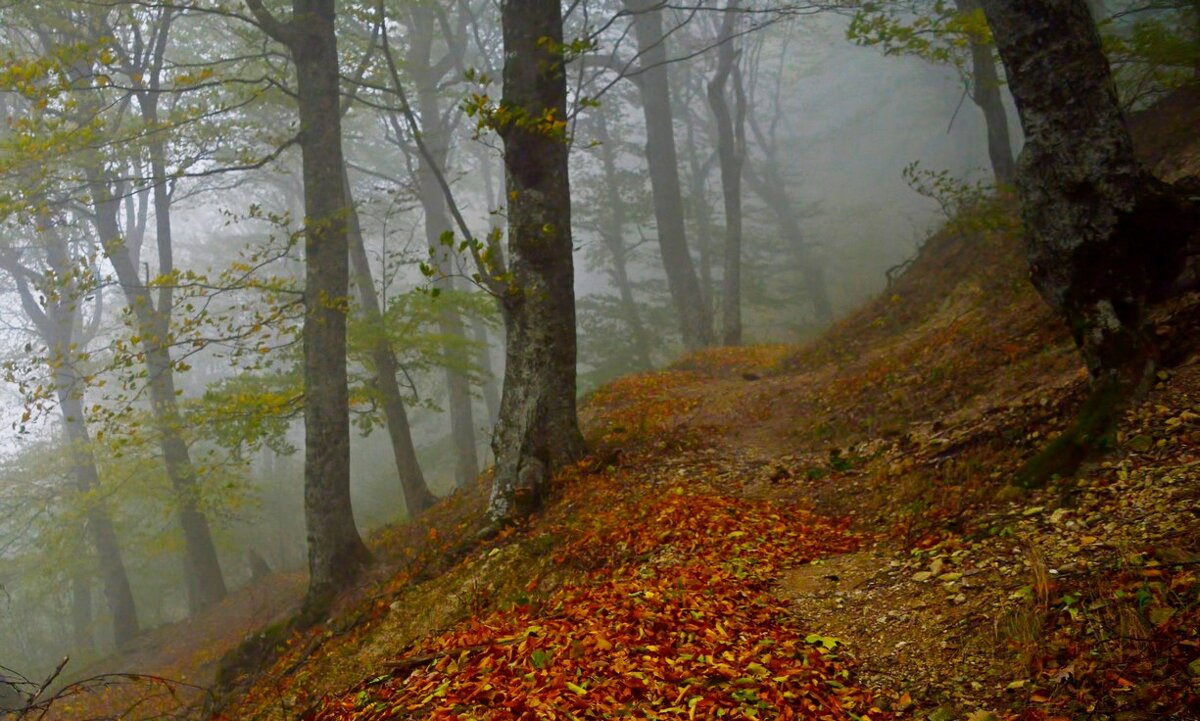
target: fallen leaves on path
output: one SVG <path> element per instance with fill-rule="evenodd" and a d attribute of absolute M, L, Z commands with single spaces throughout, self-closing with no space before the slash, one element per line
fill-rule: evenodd
<path fill-rule="evenodd" d="M 586 572 L 537 603 L 522 597 L 512 608 L 472 619 L 417 644 L 379 675 L 308 712 L 305 719 L 372 721 L 407 717 L 500 719 L 569 718 L 749 718 L 878 719 L 888 716 L 874 706 L 874 694 L 856 686 L 838 640 L 801 628 L 769 588 L 784 567 L 856 548 L 859 541 L 840 524 L 787 505 L 725 497 L 700 483 L 650 486 L 638 493 L 609 478 L 604 493 L 589 493 L 590 507 L 569 519 L 570 526 L 550 529 L 569 538 L 554 560 Z"/>

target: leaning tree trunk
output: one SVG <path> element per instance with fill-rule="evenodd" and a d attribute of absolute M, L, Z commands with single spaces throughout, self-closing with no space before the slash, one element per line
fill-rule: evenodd
<path fill-rule="evenodd" d="M 125 244 L 117 221 L 118 203 L 108 192 L 109 185 L 103 180 L 99 168 L 87 170 L 92 194 L 93 218 L 97 232 L 133 315 L 146 369 L 151 412 L 166 470 L 176 496 L 178 518 L 184 538 L 184 576 L 190 612 L 196 613 L 218 602 L 225 597 L 227 591 L 208 520 L 201 509 L 197 476 L 183 432 L 184 422 L 179 410 L 174 381 L 174 365 L 169 348 L 169 307 L 162 307 L 164 296 L 155 301 L 149 289 L 139 277 L 137 267 Z M 169 207 L 156 192 L 156 211 L 159 215 L 160 251 L 170 244 Z M 170 273 L 169 258 L 160 258 L 160 270 L 164 265 Z"/>
<path fill-rule="evenodd" d="M 292 18 L 285 23 L 274 18 L 259 0 L 246 0 L 264 31 L 287 47 L 296 65 L 305 208 L 305 319 L 303 331 L 303 360 L 305 387 L 305 504 L 310 578 L 302 616 L 313 623 L 325 614 L 338 592 L 355 582 L 370 563 L 371 557 L 355 526 L 350 495 L 350 445 L 346 345 L 346 301 L 349 288 L 349 252 L 346 198 L 344 190 L 338 54 L 335 30 L 335 0 L 293 0 Z"/>
<path fill-rule="evenodd" d="M 118 649 L 128 646 L 140 632 L 136 608 L 114 525 L 102 497 L 93 497 L 100 484 L 99 474 L 87 425 L 83 397 L 83 384 L 75 369 L 76 355 L 74 351 L 76 323 L 79 319 L 78 288 L 71 280 L 66 287 L 53 288 L 53 293 L 43 292 L 43 296 L 55 298 L 47 302 L 44 310 L 23 275 L 14 272 L 22 306 L 51 351 L 54 386 L 68 444 L 75 487 L 86 507 L 86 528 L 94 549 L 113 626 L 113 638 Z M 59 280 L 73 278 L 65 240 L 54 234 L 48 234 L 47 257 L 49 268 Z"/>
<path fill-rule="evenodd" d="M 56 389 L 70 450 L 76 487 L 87 505 L 86 516 L 87 527 L 102 576 L 104 593 L 112 620 L 114 642 L 118 650 L 127 647 L 140 632 L 135 603 L 113 522 L 102 499 L 88 497 L 99 485 L 99 477 L 91 447 L 91 441 L 84 417 L 84 407 L 74 380 L 66 377 L 56 380 Z"/>
<path fill-rule="evenodd" d="M 1027 139 L 1018 164 L 1017 183 L 1032 279 L 1039 292 L 1068 325 L 1090 373 L 1093 388 L 1075 424 L 1027 464 L 1014 480 L 1020 486 L 1042 485 L 1055 474 L 1071 474 L 1089 453 L 1108 444 L 1121 405 L 1145 386 L 1153 367 L 1153 349 L 1144 327 L 1146 304 L 1170 289 L 1177 280 L 1200 222 L 1194 205 L 1146 172 L 1136 160 L 1098 33 L 1084 0 L 982 0 L 1022 121 Z"/>
<path fill-rule="evenodd" d="M 632 22 L 638 48 L 640 73 L 637 77 L 646 125 L 646 152 L 659 244 L 670 293 L 679 318 L 683 343 L 689 350 L 711 345 L 713 341 L 712 318 L 704 302 L 687 242 L 667 70 L 667 57 L 662 22 L 661 4 L 655 0 L 625 0 L 625 7 L 633 16 Z"/>
<path fill-rule="evenodd" d="M 347 230 L 354 284 L 358 290 L 363 316 L 370 329 L 371 345 L 370 354 L 375 373 L 375 387 L 381 397 L 387 430 L 409 518 L 416 518 L 437 501 L 429 489 L 418 460 L 403 396 L 397 379 L 400 369 L 385 329 L 383 310 L 375 287 L 362 233 L 360 220 L 353 198 L 347 172 L 343 167 L 343 181 L 346 205 L 348 209 Z"/>
<path fill-rule="evenodd" d="M 989 157 L 997 184 L 1011 186 L 1015 181 L 1016 170 L 1006 111 L 1002 102 L 1001 83 L 996 70 L 996 61 L 991 47 L 972 37 L 969 41 L 973 75 L 972 98 L 983 114 L 987 133 Z M 956 0 L 956 7 L 962 13 L 973 13 L 979 9 L 979 0 Z"/>
<path fill-rule="evenodd" d="M 500 416 L 493 441 L 496 464 L 489 513 L 494 528 L 518 520 L 539 507 L 554 471 L 577 460 L 585 452 L 576 414 L 576 336 L 566 122 L 566 90 L 561 7 L 558 0 L 507 0 L 501 7 L 505 54 L 503 106 L 516 118 L 498 129 L 504 141 L 509 230 L 509 285 L 501 300 L 506 328 L 506 363 Z"/>

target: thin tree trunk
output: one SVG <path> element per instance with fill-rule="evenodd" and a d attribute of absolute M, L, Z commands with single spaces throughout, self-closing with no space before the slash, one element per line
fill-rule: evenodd
<path fill-rule="evenodd" d="M 625 7 L 633 16 L 632 22 L 639 52 L 639 74 L 637 78 L 645 119 L 647 140 L 646 149 L 660 249 L 670 292 L 679 318 L 683 343 L 689 350 L 711 345 L 713 341 L 712 318 L 703 301 L 693 261 L 688 249 L 666 64 L 667 60 L 660 3 L 655 0 L 625 0 Z"/>
<path fill-rule="evenodd" d="M 1015 181 L 1016 170 L 1006 111 L 1002 102 L 1001 83 L 996 68 L 996 59 L 991 48 L 972 37 L 969 42 L 973 70 L 972 99 L 983 113 L 987 132 L 989 156 L 997 184 L 1011 186 Z M 979 0 L 955 0 L 957 9 L 962 13 L 971 13 L 979 10 Z"/>
<path fill-rule="evenodd" d="M 497 385 L 493 368 L 488 330 L 484 322 L 476 318 L 472 322 L 474 339 L 479 348 L 477 360 L 482 376 L 481 381 L 481 390 L 488 419 L 489 427 L 494 427 L 499 416 L 500 400 L 500 391 Z"/>
<path fill-rule="evenodd" d="M 649 338 L 639 313 L 628 272 L 628 262 L 624 236 L 624 229 L 626 224 L 625 205 L 620 193 L 615 155 L 608 127 L 608 118 L 605 108 L 600 108 L 596 115 L 596 139 L 599 144 L 607 202 L 611 214 L 609 224 L 600 234 L 612 258 L 612 275 L 621 299 L 621 304 L 633 342 L 634 357 L 639 368 L 648 369 L 652 367 Z"/>
<path fill-rule="evenodd" d="M 489 427 L 494 429 L 498 421 L 500 405 L 500 390 L 498 386 L 492 360 L 491 347 L 488 341 L 488 330 L 483 321 L 476 318 L 473 322 L 475 340 L 480 346 L 478 362 L 483 373 L 482 382 L 482 393 L 488 413 Z M 499 216 L 499 208 L 502 201 L 496 192 L 492 162 L 487 153 L 476 144 L 472 144 L 482 175 L 489 213 L 489 245 L 498 251 L 500 246 L 491 242 L 492 238 L 499 236 L 503 229 Z M 498 309 L 503 313 L 502 305 L 498 304 Z"/>
<path fill-rule="evenodd" d="M 714 287 L 712 267 L 712 249 L 715 243 L 712 234 L 712 219 L 707 197 L 707 180 L 711 167 L 711 162 L 701 162 L 695 137 L 694 124 L 690 114 L 686 118 L 686 140 L 690 173 L 690 202 L 697 231 L 699 271 L 702 301 L 710 318 L 714 312 Z"/>
<path fill-rule="evenodd" d="M 199 507 L 199 490 L 196 474 L 182 430 L 184 423 L 178 408 L 173 375 L 174 367 L 170 354 L 169 308 L 157 308 L 150 290 L 138 276 L 137 266 L 124 245 L 117 221 L 118 203 L 108 192 L 109 184 L 102 179 L 99 168 L 87 169 L 93 204 L 93 219 L 107 257 L 114 268 L 128 307 L 132 309 L 146 368 L 152 418 L 166 470 L 176 495 L 179 523 L 184 536 L 184 575 L 190 612 L 196 613 L 220 601 L 227 592 L 208 521 Z M 165 233 L 165 243 L 160 239 L 160 251 L 169 245 L 169 209 L 158 208 L 161 201 L 156 195 L 156 212 L 160 213 L 159 233 Z M 160 259 L 160 268 L 171 264 L 168 256 Z"/>
<path fill-rule="evenodd" d="M 417 99 L 424 136 L 433 158 L 420 157 L 418 168 L 419 198 L 423 209 L 426 240 L 437 267 L 437 276 L 434 281 L 435 287 L 445 291 L 454 291 L 452 252 L 442 242 L 442 235 L 451 229 L 447 213 L 445 196 L 437 181 L 436 170 L 429 165 L 434 161 L 444 170 L 448 156 L 449 140 L 446 128 L 442 126 L 442 113 L 436 85 L 431 82 L 422 82 L 417 87 Z M 476 481 L 479 471 L 469 379 L 465 371 L 469 361 L 461 347 L 466 338 L 462 317 L 451 308 L 443 307 L 438 314 L 439 332 L 449 340 L 444 349 L 446 359 L 445 376 L 448 398 L 452 442 L 454 450 L 456 487 L 463 488 Z M 424 61 L 429 61 L 428 43 L 414 40 L 415 45 L 425 48 Z M 432 39 L 432 27 L 427 38 Z"/>
<path fill-rule="evenodd" d="M 118 223 L 122 202 L 111 192 L 115 184 L 105 169 L 95 166 L 84 169 L 91 197 L 93 222 L 105 253 L 113 267 L 135 321 L 146 368 L 151 411 L 166 470 L 176 496 L 178 518 L 184 538 L 184 576 L 189 608 L 193 615 L 224 599 L 227 591 L 207 518 L 199 508 L 198 481 L 182 431 L 183 421 L 178 406 L 169 347 L 171 336 L 170 323 L 173 301 L 172 283 L 161 284 L 157 300 L 139 276 L 135 248 L 129 247 Z M 174 271 L 170 200 L 165 159 L 165 146 L 157 127 L 158 85 L 173 11 L 166 10 L 160 21 L 147 78 L 151 92 L 136 94 L 144 123 L 152 130 L 148 146 L 153 184 L 152 192 L 156 221 L 159 274 L 166 275 Z"/>
<path fill-rule="evenodd" d="M 71 608 L 73 645 L 76 650 L 91 652 L 95 647 L 93 629 L 94 624 L 91 580 L 84 568 L 77 568 L 72 571 L 71 582 L 71 593 L 72 601 Z"/>
<path fill-rule="evenodd" d="M 56 379 L 56 389 L 72 458 L 72 464 L 76 487 L 87 504 L 87 527 L 100 569 L 107 606 L 112 618 L 114 642 L 118 649 L 127 647 L 140 632 L 135 603 L 113 523 L 102 498 L 88 498 L 89 494 L 99 487 L 99 479 L 88 430 L 85 423 L 83 403 L 71 379 L 62 379 L 61 383 Z"/>
<path fill-rule="evenodd" d="M 745 104 L 739 79 L 735 79 L 736 118 L 731 112 L 725 95 L 731 74 L 741 71 L 735 68 L 736 55 L 733 39 L 734 26 L 738 16 L 737 1 L 728 4 L 723 20 L 719 40 L 717 69 L 707 88 L 708 99 L 713 112 L 717 133 L 717 146 L 723 194 L 725 217 L 725 256 L 722 301 L 723 343 L 730 346 L 742 344 L 741 296 L 742 228 L 741 182 L 745 153 Z"/>
<path fill-rule="evenodd" d="M 496 465 L 488 513 L 495 527 L 521 519 L 539 507 L 554 472 L 575 461 L 585 452 L 576 412 L 576 335 L 567 137 L 550 126 L 526 120 L 512 122 L 499 128 L 505 149 L 509 229 L 508 237 L 510 282 L 502 299 L 506 330 L 506 367 L 500 418 L 493 441 Z M 503 104 L 521 118 L 566 120 L 566 89 L 564 59 L 559 49 L 564 38 L 559 0 L 508 0 L 501 7 L 505 54 Z"/>
<path fill-rule="evenodd" d="M 360 220 L 347 173 L 343 166 L 343 181 L 346 205 L 348 209 L 347 228 L 353 279 L 359 295 L 363 316 L 370 329 L 372 341 L 371 356 L 375 372 L 375 386 L 382 399 L 388 434 L 409 518 L 415 518 L 437 501 L 429 489 L 418 460 L 404 401 L 398 380 L 400 370 L 384 326 L 383 310 L 375 287 L 362 233 Z"/>
<path fill-rule="evenodd" d="M 1024 0 L 982 0 L 1027 136 L 1018 167 L 1017 183 L 1032 279 L 1039 292 L 1067 323 L 1091 375 L 1092 392 L 1075 424 L 1027 464 L 1014 480 L 1020 485 L 1042 485 L 1054 474 L 1070 475 L 1088 454 L 1108 444 L 1120 407 L 1143 388 L 1153 369 L 1153 348 L 1145 327 L 1145 304 L 1173 289 L 1197 240 L 1200 217 L 1195 204 L 1145 171 L 1136 160 L 1098 32 L 1084 0 L 1063 0 L 1053 3 Z"/>
<path fill-rule="evenodd" d="M 350 445 L 346 347 L 346 299 L 349 289 L 349 239 L 342 145 L 335 0 L 293 0 L 291 20 L 281 23 L 263 7 L 261 0 L 245 0 L 265 32 L 288 48 L 296 66 L 305 205 L 305 289 L 306 311 L 303 333 L 305 392 L 305 502 L 310 580 L 302 614 L 305 621 L 315 622 L 325 615 L 337 593 L 356 582 L 372 559 L 355 526 L 350 495 Z"/>

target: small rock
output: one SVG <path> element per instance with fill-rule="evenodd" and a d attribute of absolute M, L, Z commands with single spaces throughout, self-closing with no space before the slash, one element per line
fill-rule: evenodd
<path fill-rule="evenodd" d="M 913 580 L 919 582 L 923 582 L 928 580 L 934 575 L 930 572 L 926 571 L 915 573 L 912 577 Z"/>

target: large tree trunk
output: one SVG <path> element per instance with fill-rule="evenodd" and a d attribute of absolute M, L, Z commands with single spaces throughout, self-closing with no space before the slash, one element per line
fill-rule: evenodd
<path fill-rule="evenodd" d="M 1194 205 L 1142 169 L 1136 161 L 1097 30 L 1084 1 L 982 0 L 1004 64 L 1027 138 L 1018 165 L 1017 183 L 1032 279 L 1039 292 L 1067 323 L 1091 375 L 1092 393 L 1075 425 L 1030 462 L 1015 479 L 1019 485 L 1040 485 L 1055 474 L 1070 474 L 1090 452 L 1107 444 L 1121 405 L 1142 388 L 1153 367 L 1153 351 L 1144 326 L 1146 304 L 1175 285 L 1200 222 Z"/>
<path fill-rule="evenodd" d="M 495 527 L 518 520 L 539 507 L 554 471 L 577 460 L 585 452 L 576 414 L 576 338 L 567 137 L 558 122 L 566 123 L 566 93 L 561 6 L 558 0 L 509 0 L 501 5 L 505 56 L 503 105 L 521 119 L 498 128 L 504 141 L 509 229 L 508 240 L 510 280 L 502 301 L 506 330 L 506 364 L 500 417 L 493 441 L 496 465 L 488 513 Z"/>
<path fill-rule="evenodd" d="M 1015 181 L 1016 170 L 1006 111 L 1002 102 L 1001 83 L 996 70 L 996 61 L 991 47 L 972 38 L 968 41 L 972 62 L 972 98 L 984 116 L 987 133 L 989 157 L 997 184 L 1011 186 Z M 979 9 L 979 0 L 956 0 L 956 8 L 963 13 L 972 13 Z"/>
<path fill-rule="evenodd" d="M 717 69 L 707 88 L 708 99 L 714 115 L 725 213 L 725 254 L 722 302 L 723 341 L 726 346 L 739 345 L 742 341 L 741 295 L 742 227 L 741 182 L 745 151 L 745 102 L 740 83 L 740 69 L 735 68 L 736 54 L 733 39 L 733 30 L 739 14 L 736 0 L 728 4 L 718 40 L 719 44 Z M 739 74 L 734 80 L 736 113 L 731 113 L 726 96 L 726 89 L 731 76 L 735 72 Z"/>
<path fill-rule="evenodd" d="M 382 400 L 388 434 L 409 518 L 415 518 L 437 501 L 428 487 L 418 460 L 404 401 L 398 380 L 400 369 L 384 327 L 383 309 L 375 287 L 362 233 L 360 221 L 347 174 L 343 167 L 343 179 L 346 206 L 349 210 L 347 228 L 353 279 L 359 294 L 363 317 L 370 327 L 372 340 L 371 357 L 375 372 L 375 386 Z"/>
<path fill-rule="evenodd" d="M 711 345 L 713 341 L 712 317 L 703 301 L 694 266 L 687 243 L 666 63 L 667 59 L 660 3 L 656 0 L 625 0 L 625 8 L 634 16 L 632 21 L 639 53 L 637 82 L 641 95 L 647 134 L 646 154 L 649 170 L 659 245 L 670 292 L 679 318 L 683 343 L 689 350 Z"/>
<path fill-rule="evenodd" d="M 263 7 L 261 0 L 246 1 L 265 31 L 289 49 L 296 66 L 305 205 L 305 292 L 306 312 L 303 333 L 305 395 L 305 504 L 310 578 L 302 616 L 313 623 L 325 614 L 338 592 L 355 583 L 372 559 L 354 524 L 350 490 L 350 445 L 346 345 L 346 300 L 349 289 L 349 249 L 341 129 L 338 56 L 335 29 L 335 0 L 293 0 L 291 21 L 279 22 Z"/>
<path fill-rule="evenodd" d="M 612 276 L 619 293 L 621 304 L 632 339 L 635 361 L 641 369 L 646 370 L 652 367 L 649 338 L 639 313 L 628 271 L 628 256 L 624 235 L 626 221 L 624 200 L 621 198 L 615 154 L 608 128 L 607 108 L 601 107 L 596 114 L 596 139 L 599 145 L 607 202 L 610 214 L 609 226 L 600 233 L 612 260 Z"/>

